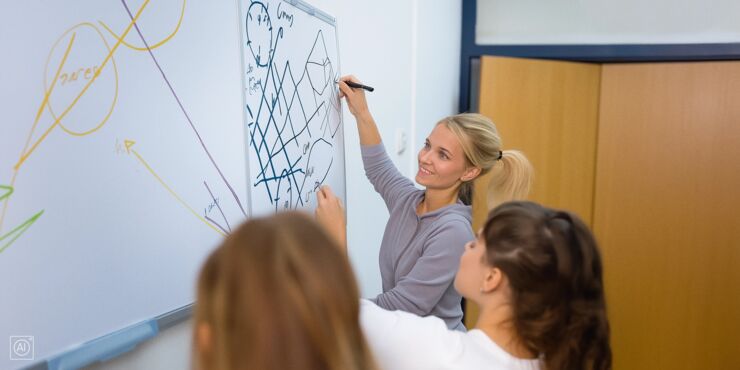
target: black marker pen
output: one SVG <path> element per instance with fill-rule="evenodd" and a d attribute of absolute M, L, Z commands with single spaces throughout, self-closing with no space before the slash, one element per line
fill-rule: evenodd
<path fill-rule="evenodd" d="M 350 81 L 344 81 L 346 84 L 352 88 L 360 88 L 370 92 L 374 91 L 374 88 L 369 86 L 358 83 L 357 83 Z"/>

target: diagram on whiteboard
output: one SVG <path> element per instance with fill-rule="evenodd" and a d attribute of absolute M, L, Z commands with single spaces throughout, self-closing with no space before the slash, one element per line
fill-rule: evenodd
<path fill-rule="evenodd" d="M 315 209 L 315 192 L 321 185 L 329 184 L 342 200 L 345 196 L 343 137 L 341 127 L 341 108 L 339 103 L 337 81 L 339 77 L 336 31 L 332 18 L 318 16 L 316 11 L 300 1 L 296 5 L 283 1 L 243 1 L 241 6 L 245 104 L 248 135 L 248 154 L 251 208 L 257 215 L 268 210 L 276 211 L 288 209 Z"/>
<path fill-rule="evenodd" d="M 22 219 L 8 229 L 4 225 L 19 177 L 27 167 L 34 167 L 29 162 L 47 161 L 40 152 L 44 147 L 75 144 L 61 143 L 63 136 L 80 139 L 105 140 L 105 134 L 98 134 L 106 125 L 115 125 L 118 117 L 125 117 L 129 112 L 115 112 L 120 101 L 128 98 L 119 94 L 119 86 L 126 83 L 120 79 L 135 80 L 138 76 L 125 76 L 116 63 L 116 55 L 120 56 L 123 48 L 151 61 L 150 67 L 159 75 L 154 82 L 165 84 L 168 103 L 179 109 L 181 126 L 190 132 L 195 140 L 194 147 L 200 147 L 200 155 L 207 159 L 209 171 L 215 171 L 215 176 L 206 175 L 197 180 L 206 201 L 190 201 L 179 195 L 173 182 L 185 180 L 179 173 L 166 179 L 145 159 L 147 151 L 154 152 L 167 148 L 156 142 L 153 148 L 141 143 L 135 147 L 137 134 L 132 128 L 130 135 L 122 135 L 107 144 L 119 154 L 127 154 L 142 166 L 182 208 L 215 232 L 223 236 L 230 232 L 231 224 L 246 216 L 245 205 L 211 153 L 199 130 L 198 125 L 188 114 L 187 104 L 182 101 L 176 89 L 155 55 L 155 49 L 166 45 L 177 34 L 183 19 L 186 2 L 182 0 L 176 6 L 153 6 L 148 9 L 148 0 L 132 10 L 125 1 L 121 2 L 121 14 L 129 18 L 129 24 L 120 31 L 115 31 L 104 21 L 80 23 L 66 29 L 56 41 L 46 57 L 43 74 L 44 88 L 38 95 L 38 109 L 35 116 L 19 117 L 21 122 L 28 122 L 26 129 L 11 127 L 6 137 L 18 134 L 18 143 L 23 143 L 20 154 L 11 162 L 1 164 L 12 168 L 12 174 L 6 184 L 0 184 L 0 253 L 9 247 L 43 215 L 44 209 L 32 210 L 26 219 Z M 136 19 L 167 8 L 177 21 L 169 34 L 165 33 L 154 42 L 143 34 Z M 224 207 L 236 207 L 236 216 L 224 214 Z M 144 106 L 138 111 L 147 112 L 156 107 Z M 212 189 L 225 190 L 215 193 Z M 110 123 L 112 115 L 114 123 Z"/>
<path fill-rule="evenodd" d="M 78 0 L 60 3 L 31 0 L 12 4 L 13 16 L 0 24 L 0 45 L 6 52 L 0 62 L 0 100 L 4 101 L 0 145 L 0 293 L 13 303 L 0 306 L 0 338 L 26 334 L 35 336 L 37 360 L 129 325 L 192 303 L 194 279 L 204 257 L 249 214 L 245 129 L 243 119 L 240 74 L 239 27 L 236 4 L 194 2 L 183 0 L 124 0 L 105 2 Z M 29 363 L 13 362 L 7 345 L 0 352 L 0 369 L 24 367 Z"/>

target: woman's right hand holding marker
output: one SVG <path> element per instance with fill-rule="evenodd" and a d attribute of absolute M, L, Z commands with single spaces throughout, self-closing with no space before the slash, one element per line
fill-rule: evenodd
<path fill-rule="evenodd" d="M 352 88 L 345 82 L 349 82 L 361 83 L 358 79 L 351 75 L 340 77 L 338 84 L 340 90 L 339 97 L 345 99 L 350 112 L 356 119 L 361 145 L 376 145 L 381 143 L 381 138 L 374 120 L 369 110 L 365 94 L 365 90 L 361 88 Z"/>
<path fill-rule="evenodd" d="M 346 84 L 346 81 L 361 83 L 355 76 L 348 75 L 340 78 L 338 84 L 340 91 L 339 97 L 344 98 L 347 102 L 350 113 L 358 119 L 364 115 L 369 114 L 369 110 L 364 90 L 360 88 L 353 88 Z"/>

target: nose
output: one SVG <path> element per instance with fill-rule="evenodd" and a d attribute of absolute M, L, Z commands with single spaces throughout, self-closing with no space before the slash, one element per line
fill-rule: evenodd
<path fill-rule="evenodd" d="M 422 149 L 419 154 L 419 161 L 423 163 L 430 163 L 431 153 L 431 151 Z"/>

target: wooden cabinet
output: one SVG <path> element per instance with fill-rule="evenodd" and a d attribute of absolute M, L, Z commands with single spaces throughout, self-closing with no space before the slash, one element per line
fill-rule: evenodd
<path fill-rule="evenodd" d="M 523 149 L 535 166 L 535 185 L 531 199 L 549 206 L 573 210 L 593 227 L 602 251 L 615 369 L 740 369 L 740 358 L 735 354 L 740 347 L 740 62 L 642 63 L 605 65 L 490 57 L 484 57 L 481 64 L 480 111 L 492 118 L 501 132 L 505 148 Z M 474 227 L 480 227 L 486 215 L 484 193 L 479 190 L 474 201 Z M 475 316 L 474 310 L 468 312 L 469 319 Z M 488 180 L 480 179 L 479 188 Z"/>

